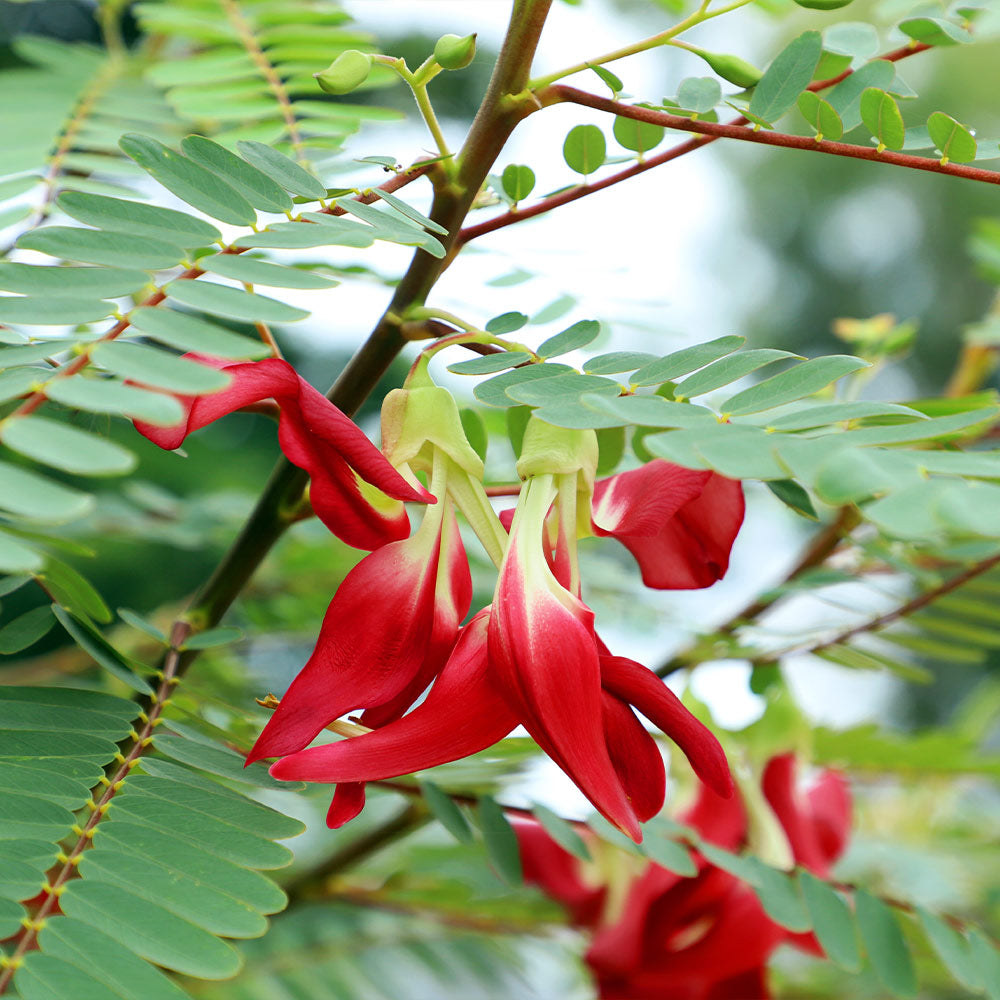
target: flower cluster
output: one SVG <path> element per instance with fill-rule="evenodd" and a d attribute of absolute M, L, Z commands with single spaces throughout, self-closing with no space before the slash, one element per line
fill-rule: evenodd
<path fill-rule="evenodd" d="M 553 841 L 536 820 L 514 818 L 526 879 L 566 907 L 571 923 L 592 935 L 585 959 L 597 983 L 601 1000 L 768 1000 L 767 960 L 782 942 L 821 956 L 822 951 L 812 934 L 794 934 L 767 917 L 752 888 L 698 855 L 696 876 L 683 878 L 652 862 L 636 870 L 632 858 L 614 848 L 591 841 L 591 852 L 605 851 L 600 864 L 578 860 Z M 788 753 L 773 758 L 764 769 L 761 785 L 766 804 L 780 825 L 793 861 L 822 878 L 829 877 L 830 867 L 845 849 L 851 821 L 851 800 L 845 779 L 836 772 L 826 771 L 804 792 L 796 787 L 794 758 Z M 746 843 L 748 828 L 747 808 L 739 795 L 724 800 L 703 784 L 696 802 L 682 819 L 710 843 L 735 851 Z"/>
<path fill-rule="evenodd" d="M 716 739 L 647 667 L 611 653 L 596 633 L 593 613 L 582 600 L 576 541 L 588 533 L 615 537 L 636 556 L 646 585 L 659 588 L 706 587 L 722 576 L 744 515 L 741 485 L 710 472 L 686 470 L 660 460 L 595 483 L 597 444 L 594 431 L 564 430 L 531 418 L 525 434 L 517 472 L 523 481 L 516 508 L 504 524 L 494 511 L 483 487 L 483 462 L 468 443 L 454 398 L 431 381 L 421 361 L 404 386 L 385 397 L 380 453 L 347 417 L 278 359 L 223 366 L 232 383 L 220 393 L 187 401 L 187 423 L 167 430 L 140 425 L 139 429 L 162 447 L 175 448 L 189 432 L 241 406 L 273 397 L 280 409 L 279 442 L 287 457 L 311 475 L 310 499 L 318 515 L 344 542 L 372 551 L 347 575 L 330 604 L 315 649 L 248 755 L 250 760 L 279 757 L 270 772 L 277 778 L 337 784 L 327 823 L 339 827 L 363 809 L 365 782 L 398 776 L 474 754 L 496 743 L 521 724 L 607 819 L 631 837 L 641 840 L 640 824 L 661 810 L 665 791 L 664 765 L 658 746 L 635 713 L 640 713 L 677 743 L 703 781 L 722 797 L 732 794 L 728 764 Z M 493 601 L 463 626 L 473 598 L 469 568 L 455 514 L 460 511 L 500 571 Z M 321 730 L 348 713 L 360 711 L 363 730 L 348 740 L 308 747 Z M 427 503 L 419 528 L 410 536 L 403 500 Z"/>

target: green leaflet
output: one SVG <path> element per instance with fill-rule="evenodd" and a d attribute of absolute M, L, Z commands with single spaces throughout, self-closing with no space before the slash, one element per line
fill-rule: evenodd
<path fill-rule="evenodd" d="M 58 226 L 50 226 L 28 232 L 17 241 L 19 247 L 44 253 L 57 258 L 114 267 L 135 267 L 153 270 L 169 268 L 178 264 L 185 258 L 185 252 L 179 245 L 159 239 L 122 233 Z"/>
<path fill-rule="evenodd" d="M 127 200 L 77 192 L 64 192 L 56 201 L 62 211 L 86 225 L 106 230 L 156 238 L 187 248 L 211 244 L 222 238 L 219 229 L 202 220 L 178 211 Z"/>
<path fill-rule="evenodd" d="M 448 366 L 448 371 L 458 374 L 473 375 L 491 374 L 508 369 L 513 368 L 530 360 L 531 356 L 524 351 L 502 351 L 463 361 L 454 363 Z"/>
<path fill-rule="evenodd" d="M 720 405 L 723 412 L 735 416 L 772 408 L 814 394 L 845 375 L 869 366 L 868 362 L 849 356 L 834 355 L 805 361 L 786 371 L 771 377 L 758 384 L 731 397 Z"/>
<path fill-rule="evenodd" d="M 567 134 L 563 147 L 563 156 L 566 163 L 572 170 L 585 176 L 590 174 L 603 165 L 606 157 L 606 140 L 600 128 L 594 125 L 577 125 Z"/>
<path fill-rule="evenodd" d="M 47 295 L 91 295 L 104 298 L 131 294 L 150 282 L 150 276 L 143 271 L 132 268 L 89 267 L 56 267 L 1 261 L 0 266 L 0 289 L 17 293 Z"/>
<path fill-rule="evenodd" d="M 337 280 L 301 267 L 291 267 L 258 259 L 245 254 L 218 254 L 213 256 L 199 258 L 199 267 L 206 271 L 243 282 L 275 287 L 305 289 L 320 289 L 332 287 L 340 283 Z"/>
<path fill-rule="evenodd" d="M 129 314 L 130 323 L 134 329 L 162 343 L 186 352 L 195 352 L 227 359 L 260 358 L 270 354 L 270 349 L 267 345 L 191 315 L 161 306 L 157 308 L 140 306 Z"/>
<path fill-rule="evenodd" d="M 206 281 L 188 281 L 171 282 L 165 289 L 170 300 L 223 317 L 252 322 L 279 323 L 294 322 L 309 316 L 309 311 L 290 306 L 280 301 L 241 289 Z"/>
<path fill-rule="evenodd" d="M 183 420 L 184 412 L 180 404 L 174 397 L 128 385 L 116 379 L 91 378 L 81 374 L 65 379 L 53 380 L 46 389 L 46 396 L 71 408 L 97 413 L 108 413 L 141 420 L 159 426 L 172 426 Z"/>
<path fill-rule="evenodd" d="M 83 475 L 118 475 L 131 471 L 136 461 L 132 453 L 114 443 L 90 433 L 46 417 L 33 416 L 10 418 L 0 429 L 0 440 L 10 448 L 32 459 L 62 470 Z"/>
<path fill-rule="evenodd" d="M 489 857 L 497 873 L 507 882 L 518 886 L 523 880 L 520 853 L 516 836 L 502 809 L 490 795 L 482 795 L 479 800 L 477 817 Z"/>
<path fill-rule="evenodd" d="M 131 343 L 115 341 L 99 344 L 92 353 L 93 361 L 107 370 L 124 378 L 146 385 L 184 394 L 197 395 L 221 389 L 229 383 L 229 377 L 225 373 L 190 360 L 177 357 L 153 347 Z"/>
<path fill-rule="evenodd" d="M 293 194 L 312 199 L 323 199 L 326 195 L 326 188 L 319 180 L 292 160 L 271 147 L 257 141 L 242 141 L 237 144 L 240 153 L 248 162 Z"/>
<path fill-rule="evenodd" d="M 0 465 L 0 475 L 5 486 L 0 496 L 0 509 L 24 516 L 34 521 L 57 524 L 73 520 L 89 512 L 93 506 L 93 496 L 55 482 L 29 470 L 3 462 Z"/>
<path fill-rule="evenodd" d="M 794 105 L 798 97 L 806 88 L 811 81 L 822 51 L 822 38 L 818 31 L 807 31 L 796 38 L 775 58 L 756 85 L 749 107 L 751 114 L 770 122 L 774 122 Z"/>
<path fill-rule="evenodd" d="M 539 347 L 536 353 L 545 360 L 554 357 L 585 347 L 599 336 L 601 329 L 600 323 L 595 320 L 583 320 L 575 323 L 558 334 L 545 340 Z"/>
<path fill-rule="evenodd" d="M 182 1000 L 186 994 L 148 962 L 194 976 L 221 978 L 233 975 L 242 961 L 237 951 L 218 936 L 260 935 L 266 928 L 265 916 L 285 906 L 285 896 L 270 879 L 252 870 L 253 858 L 271 866 L 284 864 L 291 855 L 267 838 L 294 836 L 303 826 L 186 768 L 163 764 L 159 777 L 128 774 L 96 828 L 93 847 L 83 854 L 78 874 L 59 899 L 63 915 L 49 919 L 14 981 L 20 996 L 42 1000 L 78 1000 L 82 995 L 120 1000 Z M 23 911 L 16 901 L 35 896 L 75 818 L 72 811 L 81 807 L 118 749 L 115 742 L 127 738 L 138 710 L 132 702 L 96 692 L 66 688 L 0 688 L 0 787 L 6 804 L 0 824 L 0 922 Z M 227 753 L 221 747 L 199 745 L 201 753 Z"/>
<path fill-rule="evenodd" d="M 292 200 L 283 188 L 270 176 L 219 144 L 201 136 L 189 135 L 181 142 L 182 151 L 193 160 L 217 175 L 241 194 L 257 209 L 270 212 L 289 212 L 293 207 Z"/>
<path fill-rule="evenodd" d="M 134 133 L 123 135 L 120 141 L 121 149 L 166 188 L 182 200 L 219 221 L 235 225 L 252 226 L 256 221 L 256 214 L 250 202 L 234 188 L 209 170 L 152 138 Z"/>
<path fill-rule="evenodd" d="M 861 937 L 880 982 L 895 996 L 904 997 L 916 996 L 917 985 L 911 957 L 896 916 L 886 904 L 863 890 L 859 890 L 854 893 L 857 920 Z"/>

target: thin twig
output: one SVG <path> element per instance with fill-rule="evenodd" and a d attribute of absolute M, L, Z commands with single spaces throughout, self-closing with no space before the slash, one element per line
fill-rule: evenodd
<path fill-rule="evenodd" d="M 888 612 L 840 632 L 831 638 L 818 643 L 803 643 L 780 650 L 764 653 L 750 660 L 752 664 L 771 663 L 786 656 L 814 653 L 849 641 L 859 635 L 877 631 L 915 613 L 941 597 L 959 588 L 969 581 L 979 576 L 1000 564 L 1000 552 L 975 564 L 936 587 L 926 591 Z"/>
<path fill-rule="evenodd" d="M 300 875 L 284 886 L 290 902 L 324 895 L 327 884 L 331 879 L 390 845 L 405 837 L 430 821 L 432 816 L 424 804 L 420 802 L 412 802 L 390 820 L 358 837 L 330 856 L 315 868 Z"/>

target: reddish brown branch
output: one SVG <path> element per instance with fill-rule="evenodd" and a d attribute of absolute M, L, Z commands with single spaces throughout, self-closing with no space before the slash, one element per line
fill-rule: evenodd
<path fill-rule="evenodd" d="M 510 225 L 545 213 L 551 210 L 620 183 L 715 141 L 719 136 L 704 135 L 685 142 L 656 156 L 651 157 L 593 183 L 586 183 L 540 200 L 527 208 L 512 210 L 476 225 L 466 227 L 459 234 L 455 247 L 460 247 L 469 241 Z M 895 62 L 929 49 L 930 45 L 921 43 L 914 45 L 906 45 L 879 57 L 882 61 Z M 830 88 L 853 74 L 855 70 L 849 69 L 834 77 L 811 83 L 807 89 L 816 92 Z M 748 119 L 738 115 L 726 124 L 734 127 L 748 124 Z"/>
<path fill-rule="evenodd" d="M 945 163 L 934 159 L 886 150 L 879 152 L 875 148 L 813 138 L 725 124 L 705 122 L 667 113 L 621 103 L 566 86 L 554 85 L 538 95 L 545 104 L 568 102 L 639 121 L 682 131 L 693 132 L 718 138 L 723 137 L 765 145 L 813 151 L 863 160 L 887 163 L 896 166 L 926 171 L 993 184 L 1000 185 L 1000 171 L 992 171 L 963 164 Z"/>

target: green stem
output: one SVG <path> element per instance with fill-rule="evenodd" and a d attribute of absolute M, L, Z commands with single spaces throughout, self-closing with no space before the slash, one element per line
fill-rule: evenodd
<path fill-rule="evenodd" d="M 445 156 L 450 156 L 450 151 L 430 101 L 427 89 L 425 84 L 413 84 L 412 90 L 418 108 L 434 140 L 440 155 Z"/>
<path fill-rule="evenodd" d="M 691 28 L 706 21 L 746 5 L 752 0 L 739 0 L 710 13 L 707 0 L 700 8 L 670 28 L 641 40 L 596 57 L 546 75 L 532 79 L 527 86 L 532 90 L 538 90 L 559 80 L 597 65 L 602 65 L 667 44 L 673 39 Z"/>
<path fill-rule="evenodd" d="M 408 86 L 413 94 L 418 109 L 434 140 L 440 155 L 448 158 L 451 153 L 446 143 L 427 91 L 427 83 L 441 72 L 441 67 L 435 63 L 433 57 L 429 58 L 415 71 L 410 71 L 402 58 L 379 55 L 374 55 L 373 60 L 388 66 L 395 71 Z"/>

